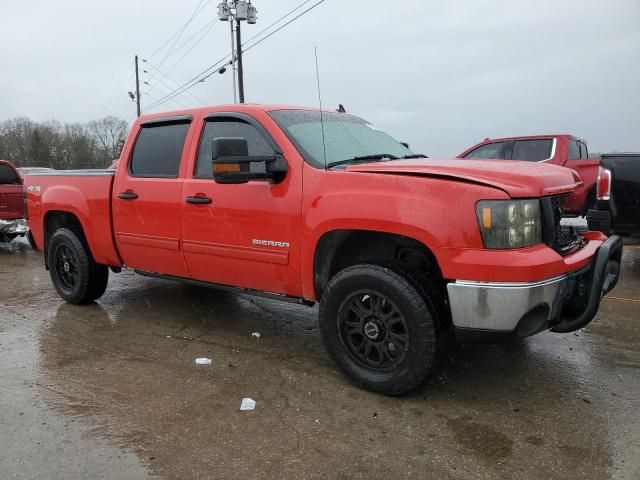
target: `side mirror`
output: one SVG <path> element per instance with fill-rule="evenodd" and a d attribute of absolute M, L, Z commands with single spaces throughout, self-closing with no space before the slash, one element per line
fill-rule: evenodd
<path fill-rule="evenodd" d="M 222 184 L 235 184 L 246 183 L 250 180 L 267 180 L 273 183 L 278 183 L 283 180 L 286 175 L 288 167 L 281 153 L 277 152 L 269 156 L 252 156 L 248 155 L 247 139 L 241 138 L 220 137 L 212 140 L 212 161 L 214 182 Z M 265 173 L 250 172 L 250 163 L 265 162 Z"/>

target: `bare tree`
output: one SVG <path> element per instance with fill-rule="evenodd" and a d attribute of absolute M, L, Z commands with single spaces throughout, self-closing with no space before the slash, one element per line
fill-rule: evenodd
<path fill-rule="evenodd" d="M 99 146 L 101 159 L 98 159 L 103 161 L 103 166 L 107 166 L 115 159 L 119 158 L 122 142 L 126 137 L 128 129 L 128 124 L 123 120 L 112 116 L 108 116 L 98 120 L 89 122 L 88 127 L 89 133 Z"/>
<path fill-rule="evenodd" d="M 25 117 L 20 117 L 0 122 L 0 158 L 10 160 L 18 166 L 41 166 L 62 169 L 85 168 L 101 168 L 109 166 L 113 159 L 118 158 L 127 135 L 128 125 L 124 120 L 113 117 L 108 117 L 85 124 L 75 123 L 63 124 L 55 120 L 37 123 Z"/>

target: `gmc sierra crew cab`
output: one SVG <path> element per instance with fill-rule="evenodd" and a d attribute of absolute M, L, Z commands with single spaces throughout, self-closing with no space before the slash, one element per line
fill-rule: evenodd
<path fill-rule="evenodd" d="M 569 333 L 588 324 L 596 314 L 602 295 L 615 287 L 619 274 L 622 245 L 619 237 L 608 238 L 598 232 L 564 231 L 560 225 L 562 200 L 581 184 L 574 171 L 552 165 L 503 161 L 442 160 L 424 158 L 363 119 L 348 114 L 294 107 L 243 104 L 193 109 L 143 116 L 134 123 L 116 169 L 41 173 L 26 176 L 29 223 L 36 247 L 44 251 L 45 263 L 58 294 L 69 303 L 82 304 L 98 299 L 106 289 L 109 272 L 127 267 L 141 274 L 219 288 L 229 288 L 309 305 L 319 302 L 320 332 L 329 354 L 357 385 L 383 394 L 401 394 L 421 385 L 444 356 L 449 340 L 513 334 L 525 337 L 546 330 Z"/>
<path fill-rule="evenodd" d="M 461 153 L 457 158 L 484 159 L 502 159 L 535 162 L 542 162 L 574 169 L 582 179 L 582 184 L 577 186 L 575 193 L 566 197 L 564 201 L 564 213 L 568 216 L 586 215 L 589 208 L 593 207 L 596 202 L 596 179 L 598 171 L 599 159 L 589 157 L 587 146 L 586 142 L 571 135 L 561 134 L 550 135 L 528 136 L 487 139 Z"/>

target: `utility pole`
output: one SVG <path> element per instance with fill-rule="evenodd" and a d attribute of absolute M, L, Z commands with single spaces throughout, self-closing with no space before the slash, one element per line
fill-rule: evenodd
<path fill-rule="evenodd" d="M 239 102 L 244 104 L 244 85 L 242 55 L 241 28 L 241 21 L 247 21 L 248 24 L 255 24 L 257 20 L 257 9 L 252 5 L 250 0 L 248 2 L 243 0 L 223 0 L 218 6 L 218 13 L 220 21 L 230 21 L 232 33 L 232 66 L 237 61 L 238 90 Z M 234 21 L 236 25 L 236 36 L 235 55 L 233 45 L 233 25 Z M 235 82 L 234 80 L 234 102 L 235 100 Z"/>
<path fill-rule="evenodd" d="M 136 90 L 136 96 L 137 115 L 139 118 L 141 114 L 140 101 L 140 95 L 139 76 L 138 59 L 138 55 L 135 55 L 135 68 Z"/>
<path fill-rule="evenodd" d="M 236 32 L 237 58 L 237 69 L 238 81 L 239 99 L 239 103 L 244 103 L 244 86 L 243 71 L 242 54 L 241 31 L 241 23 L 240 19 L 237 19 Z"/>
<path fill-rule="evenodd" d="M 233 97 L 234 103 L 237 103 L 237 98 L 236 75 L 236 69 L 235 52 L 234 37 L 234 33 L 233 22 L 229 22 L 230 26 L 231 38 L 231 51 L 232 55 L 231 62 L 232 73 L 233 85 Z"/>

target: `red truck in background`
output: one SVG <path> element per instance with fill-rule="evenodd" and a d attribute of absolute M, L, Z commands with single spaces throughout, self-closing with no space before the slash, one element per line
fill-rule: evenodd
<path fill-rule="evenodd" d="M 23 188 L 23 179 L 10 161 L 0 160 L 0 242 L 4 243 L 12 241 L 16 237 L 25 235 L 26 231 L 26 226 L 23 219 L 25 215 Z"/>
<path fill-rule="evenodd" d="M 128 267 L 141 274 L 218 288 L 229 288 L 309 305 L 319 302 L 319 325 L 324 344 L 335 361 L 357 385 L 383 394 L 400 394 L 420 386 L 444 356 L 449 340 L 510 335 L 528 336 L 542 331 L 571 332 L 593 320 L 603 294 L 611 290 L 618 280 L 622 247 L 620 237 L 606 237 L 598 232 L 564 231 L 560 225 L 562 199 L 573 192 L 581 182 L 574 171 L 546 164 L 426 159 L 357 116 L 305 108 L 243 104 L 202 108 L 143 116 L 135 121 L 116 169 L 52 172 L 26 176 L 29 223 L 36 248 L 44 250 L 45 263 L 59 296 L 71 303 L 87 303 L 101 297 L 107 286 L 109 272 Z"/>
<path fill-rule="evenodd" d="M 461 153 L 457 158 L 515 160 L 535 162 L 543 162 L 573 169 L 578 173 L 583 183 L 577 187 L 575 193 L 566 198 L 564 204 L 564 214 L 570 216 L 585 216 L 588 210 L 596 204 L 596 182 L 598 171 L 599 159 L 589 158 L 586 142 L 571 135 L 561 134 L 549 135 L 525 136 L 487 139 Z"/>

